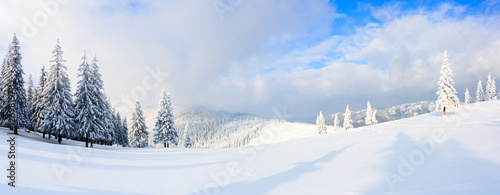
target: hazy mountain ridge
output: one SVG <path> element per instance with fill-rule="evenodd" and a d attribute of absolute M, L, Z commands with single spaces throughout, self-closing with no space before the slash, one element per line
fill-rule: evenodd
<path fill-rule="evenodd" d="M 222 111 L 212 111 L 206 108 L 184 107 L 176 107 L 174 110 L 174 115 L 175 127 L 179 136 L 179 142 L 178 147 L 183 147 L 185 138 L 185 128 L 188 124 L 190 138 L 193 142 L 193 147 L 200 148 L 224 148 L 239 147 L 248 144 L 251 139 L 257 137 L 265 122 L 269 120 L 264 118 L 248 114 L 237 113 L 233 113 Z M 149 136 L 149 144 L 154 145 L 153 141 L 154 135 L 153 129 L 155 124 L 157 112 L 157 108 L 149 107 L 144 109 L 144 114 L 150 135 Z"/>

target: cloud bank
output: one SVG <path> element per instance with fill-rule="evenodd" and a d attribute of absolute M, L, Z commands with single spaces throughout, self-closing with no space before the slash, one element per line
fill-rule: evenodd
<path fill-rule="evenodd" d="M 74 90 L 77 80 L 77 68 L 85 47 L 88 53 L 96 53 L 100 64 L 106 91 L 113 105 L 120 111 L 131 109 L 136 99 L 146 106 L 156 106 L 162 87 L 170 92 L 174 105 L 191 105 L 235 112 L 246 112 L 271 117 L 287 116 L 292 120 L 312 122 L 317 112 L 331 113 L 343 111 L 346 104 L 350 104 L 352 109 L 362 109 L 369 99 L 375 108 L 423 100 L 435 100 L 443 50 L 448 50 L 454 75 L 455 85 L 462 100 L 466 86 L 473 92 L 478 79 L 484 79 L 490 71 L 494 75 L 500 75 L 500 25 L 498 5 L 486 2 L 475 7 L 472 14 L 470 6 L 451 3 L 442 3 L 437 6 L 406 8 L 401 4 L 388 3 L 378 7 L 360 3 L 358 8 L 369 13 L 366 20 L 346 26 L 337 21 L 346 21 L 357 16 L 347 13 L 338 12 L 336 2 L 291 0 L 285 2 L 276 0 L 154 1 L 68 1 L 42 0 L 36 2 L 11 0 L 0 3 L 0 52 L 5 53 L 13 32 L 21 36 L 21 50 L 26 74 L 32 74 L 35 79 L 42 65 L 50 66 L 51 52 L 56 40 L 60 38 Z"/>

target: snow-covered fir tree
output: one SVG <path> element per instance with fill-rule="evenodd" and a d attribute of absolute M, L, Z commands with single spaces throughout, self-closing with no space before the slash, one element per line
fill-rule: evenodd
<path fill-rule="evenodd" d="M 26 92 L 26 100 L 27 120 L 27 124 L 26 128 L 30 130 L 34 130 L 34 124 L 33 120 L 34 112 L 34 92 L 35 92 L 31 74 L 30 74 L 28 78 L 28 80 Z"/>
<path fill-rule="evenodd" d="M 456 90 L 453 86 L 454 82 L 453 81 L 453 73 L 449 63 L 448 55 L 446 49 L 443 54 L 443 63 L 441 67 L 440 78 L 438 82 L 439 87 L 437 92 L 435 93 L 438 97 L 436 103 L 438 106 L 439 110 L 443 110 L 443 115 L 445 115 L 446 108 L 455 107 L 459 106 L 459 100 L 456 94 Z"/>
<path fill-rule="evenodd" d="M 122 135 L 123 145 L 121 146 L 125 147 L 129 146 L 129 136 L 128 125 L 126 117 L 124 117 L 122 121 L 122 127 L 121 125 Z"/>
<path fill-rule="evenodd" d="M 490 73 L 488 74 L 488 78 L 487 85 L 485 94 L 486 96 L 486 100 L 489 101 L 497 100 L 496 87 L 495 82 L 495 78 L 492 78 Z"/>
<path fill-rule="evenodd" d="M 349 105 L 347 105 L 346 110 L 344 114 L 344 120 L 343 125 L 344 129 L 349 130 L 347 129 L 354 128 L 353 126 L 353 122 L 351 118 L 351 111 L 349 109 Z"/>
<path fill-rule="evenodd" d="M 173 110 L 171 106 L 171 101 L 169 95 L 162 89 L 159 105 L 158 113 L 156 117 L 156 121 L 154 129 L 155 134 L 154 135 L 154 140 L 153 140 L 155 144 L 160 143 L 164 144 L 165 149 L 171 145 L 178 145 L 178 135 L 176 130 L 174 126 L 174 121 Z"/>
<path fill-rule="evenodd" d="M 75 120 L 76 134 L 85 140 L 85 147 L 89 147 L 89 141 L 93 145 L 92 143 L 99 139 L 100 135 L 99 134 L 104 127 L 101 112 L 102 112 L 99 108 L 95 91 L 100 89 L 93 85 L 93 74 L 90 65 L 88 64 L 86 55 L 84 50 L 84 54 L 82 58 L 82 62 L 78 69 L 79 73 L 78 76 L 80 79 L 77 85 L 77 89 L 75 93 L 75 113 L 76 117 Z"/>
<path fill-rule="evenodd" d="M 476 102 L 480 102 L 485 101 L 485 97 L 486 98 L 484 93 L 483 90 L 482 86 L 482 82 L 483 81 L 479 80 L 477 86 L 476 98 Z"/>
<path fill-rule="evenodd" d="M 132 123 L 130 127 L 129 137 L 130 145 L 133 147 L 143 148 L 148 147 L 148 135 L 149 135 L 143 114 L 142 108 L 141 107 L 138 101 L 136 101 L 135 107 L 135 111 L 132 116 Z"/>
<path fill-rule="evenodd" d="M 4 86 L 3 83 L 4 83 L 3 80 L 5 78 L 4 73 L 5 75 L 5 70 L 7 54 L 6 57 L 3 59 L 1 68 L 0 77 L 0 125 L 2 126 L 6 125 L 4 123 L 8 117 L 5 114 L 4 106 L 5 102 L 4 98 L 3 97 L 2 87 Z"/>
<path fill-rule="evenodd" d="M 334 123 L 334 131 L 338 131 L 337 130 L 341 129 L 340 122 L 338 116 L 339 113 L 337 113 L 335 114 Z"/>
<path fill-rule="evenodd" d="M 369 101 L 367 103 L 366 115 L 365 120 L 365 124 L 368 125 L 372 125 L 374 124 L 372 120 L 373 117 L 372 114 L 373 113 L 371 105 Z"/>
<path fill-rule="evenodd" d="M 123 134 L 122 126 L 122 122 L 121 117 L 119 112 L 117 112 L 113 111 L 114 114 L 113 115 L 114 133 L 115 137 L 113 142 L 117 144 L 118 145 L 125 146 Z"/>
<path fill-rule="evenodd" d="M 465 94 L 465 98 L 464 103 L 467 104 L 471 104 L 471 99 L 470 94 L 468 88 L 466 88 Z"/>
<path fill-rule="evenodd" d="M 44 107 L 43 105 L 44 93 L 44 89 L 46 81 L 46 75 L 45 68 L 43 65 L 40 71 L 40 76 L 38 82 L 37 88 L 35 89 L 33 101 L 33 105 L 34 109 L 33 113 L 32 120 L 34 127 L 34 129 L 38 131 L 40 126 L 42 125 L 44 117 L 43 116 L 42 112 Z"/>
<path fill-rule="evenodd" d="M 75 136 L 74 125 L 74 112 L 69 78 L 65 70 L 68 68 L 62 63 L 66 62 L 62 57 L 63 52 L 58 39 L 56 46 L 52 52 L 54 59 L 50 62 L 54 62 L 50 69 L 43 94 L 43 109 L 42 113 L 44 117 L 44 122 L 40 127 L 40 131 L 50 134 L 55 134 L 58 138 L 58 142 L 61 143 L 63 136 L 69 138 Z"/>
<path fill-rule="evenodd" d="M 319 115 L 317 117 L 316 124 L 318 127 L 318 132 L 320 135 L 323 134 L 327 134 L 327 128 L 325 124 L 325 120 L 323 116 L 322 111 L 320 111 Z"/>
<path fill-rule="evenodd" d="M 17 129 L 20 127 L 25 127 L 28 123 L 28 118 L 26 104 L 27 104 L 25 88 L 24 89 L 23 69 L 21 63 L 22 55 L 21 57 L 19 42 L 15 34 L 14 35 L 12 42 L 7 53 L 4 66 L 2 70 L 2 92 L 4 101 L 3 104 L 3 116 L 7 117 L 3 125 L 10 127 L 14 132 L 14 134 L 17 134 Z"/>
<path fill-rule="evenodd" d="M 371 118 L 372 124 L 377 124 L 378 122 L 378 120 L 376 118 L 376 114 L 377 110 L 373 110 L 372 117 Z"/>
<path fill-rule="evenodd" d="M 92 81 L 91 83 L 96 89 L 93 96 L 96 98 L 97 110 L 99 110 L 98 117 L 103 125 L 98 131 L 99 132 L 101 144 L 106 144 L 110 145 L 114 138 L 114 132 L 113 115 L 109 101 L 106 96 L 104 90 L 104 85 L 102 80 L 102 76 L 99 71 L 99 66 L 97 65 L 98 59 L 97 61 L 97 56 L 94 56 L 91 66 L 91 73 Z"/>
<path fill-rule="evenodd" d="M 186 124 L 185 129 L 185 136 L 184 147 L 186 148 L 190 148 L 194 145 L 193 144 L 191 140 L 189 134 L 189 129 L 188 124 Z"/>

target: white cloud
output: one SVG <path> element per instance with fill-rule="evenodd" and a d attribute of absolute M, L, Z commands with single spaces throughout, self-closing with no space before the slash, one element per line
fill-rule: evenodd
<path fill-rule="evenodd" d="M 490 70 L 493 75 L 499 75 L 500 21 L 496 15 L 462 17 L 467 7 L 444 4 L 437 8 L 400 12 L 398 3 L 378 8 L 369 6 L 370 12 L 382 23 L 371 23 L 358 27 L 355 34 L 343 36 L 330 34 L 334 18 L 350 16 L 335 13 L 335 8 L 326 1 L 306 1 L 292 0 L 287 2 L 266 0 L 246 1 L 234 5 L 231 11 L 224 12 L 222 20 L 212 5 L 213 1 L 87 1 L 81 0 L 62 3 L 54 17 L 48 17 L 47 24 L 38 26 L 35 35 L 22 43 L 23 63 L 26 73 L 37 79 L 42 64 L 50 66 L 51 52 L 57 38 L 61 40 L 72 84 L 77 84 L 77 67 L 80 62 L 84 47 L 88 54 L 98 53 L 106 91 L 113 104 L 128 104 L 138 98 L 143 99 L 144 106 L 156 106 L 161 87 L 169 90 L 175 105 L 199 105 L 211 108 L 273 116 L 273 109 L 281 110 L 286 108 L 288 113 L 299 119 L 313 118 L 320 109 L 327 113 L 342 111 L 348 102 L 354 109 L 363 107 L 367 100 L 371 100 L 375 107 L 420 100 L 432 100 L 441 64 L 440 57 L 444 49 L 448 49 L 459 93 L 465 86 L 473 91 L 477 79 L 485 77 Z M 25 19 L 32 20 L 34 15 L 47 12 L 38 5 L 29 1 L 3 1 L 0 5 L 0 50 L 4 52 L 14 31 L 21 35 Z M 323 62 L 325 67 L 310 68 L 306 65 L 313 62 Z M 56 2 L 51 0 L 41 0 L 40 2 Z"/>

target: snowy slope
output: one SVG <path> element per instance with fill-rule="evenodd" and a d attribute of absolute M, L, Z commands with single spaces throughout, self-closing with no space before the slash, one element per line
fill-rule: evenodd
<path fill-rule="evenodd" d="M 425 114 L 410 118 L 346 131 L 332 132 L 330 128 L 328 134 L 319 136 L 314 125 L 283 122 L 269 122 L 262 128 L 260 136 L 246 147 L 225 149 L 190 149 L 178 148 L 162 149 L 158 148 L 142 149 L 121 148 L 104 146 L 94 149 L 81 148 L 77 143 L 70 145 L 58 145 L 39 140 L 35 134 L 31 137 L 17 136 L 17 188 L 7 186 L 5 177 L 0 181 L 0 194 L 56 194 L 69 193 L 86 194 L 90 193 L 107 194 L 134 193 L 145 194 L 498 194 L 500 188 L 500 100 L 465 106 L 450 112 L 448 116 Z M 0 134 L 0 166 L 7 167 L 8 136 L 3 130 Z"/>

